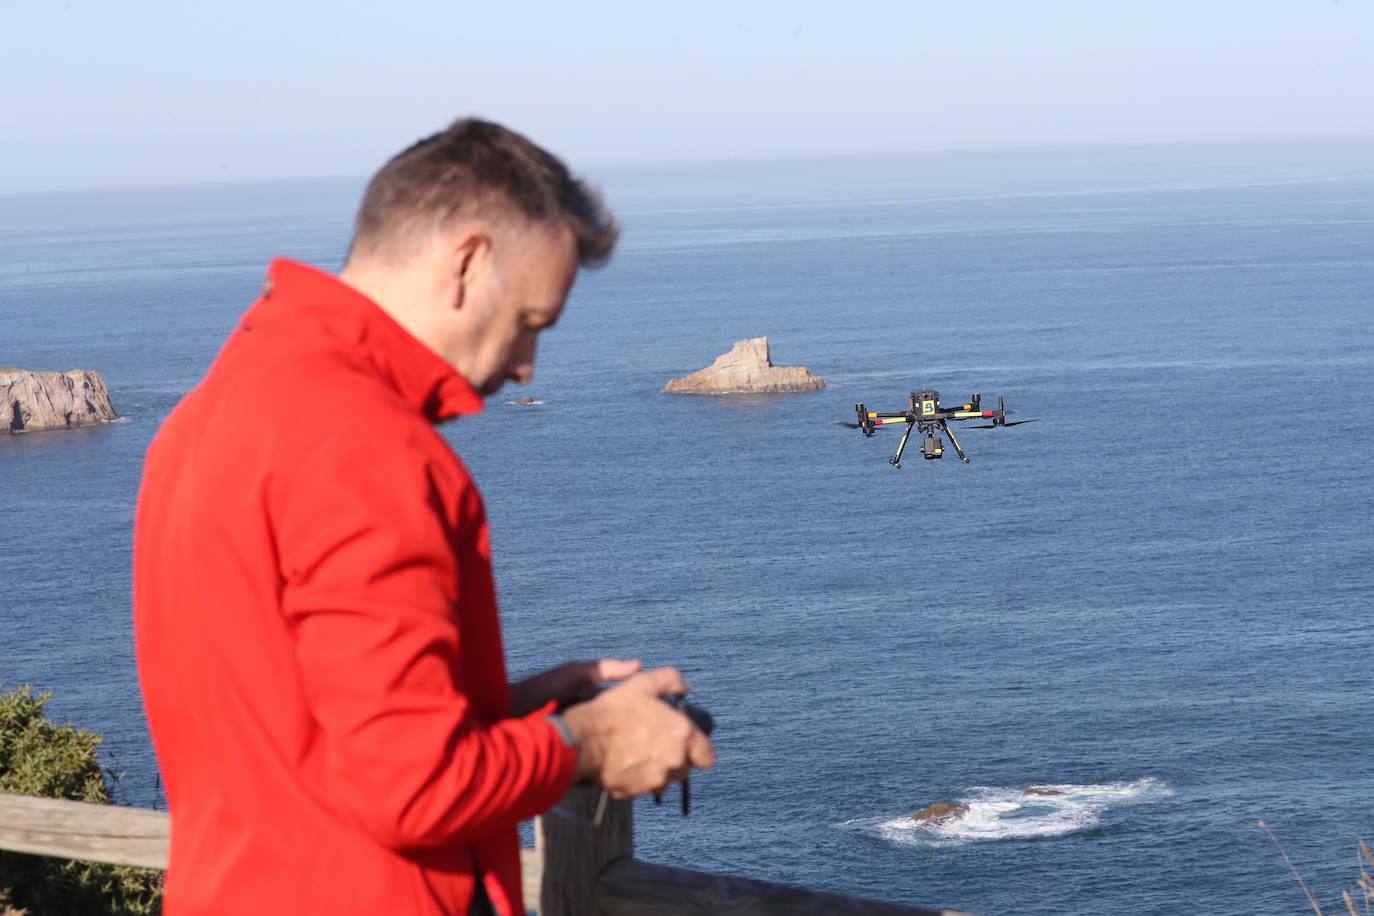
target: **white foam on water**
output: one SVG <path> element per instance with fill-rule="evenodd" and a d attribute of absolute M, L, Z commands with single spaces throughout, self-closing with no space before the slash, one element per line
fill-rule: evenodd
<path fill-rule="evenodd" d="M 894 844 L 918 846 L 952 846 L 981 841 L 1058 837 L 1094 827 L 1108 810 L 1156 801 L 1174 795 L 1173 790 L 1160 780 L 1146 777 L 1133 781 L 1098 784 L 1035 784 L 1033 788 L 1058 794 L 1028 794 L 1025 787 L 972 787 L 952 802 L 969 807 L 963 816 L 923 822 L 912 821 L 910 813 L 893 818 L 880 818 L 846 822 L 846 826 L 870 830 Z"/>

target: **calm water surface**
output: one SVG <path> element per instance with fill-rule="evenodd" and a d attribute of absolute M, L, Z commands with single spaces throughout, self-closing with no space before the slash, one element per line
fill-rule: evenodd
<path fill-rule="evenodd" d="M 643 858 L 843 892 L 985 913 L 1295 913 L 1306 902 L 1256 820 L 1267 818 L 1330 910 L 1355 878 L 1355 842 L 1374 833 L 1374 692 L 1370 689 L 1374 416 L 1374 144 L 954 154 L 594 172 L 627 228 L 612 266 L 581 278 L 563 321 L 543 342 L 533 408 L 503 403 L 445 429 L 487 494 L 512 671 L 526 673 L 570 658 L 619 653 L 684 667 L 717 719 L 718 768 L 695 779 L 692 817 L 645 804 L 636 816 Z M 0 547 L 0 681 L 53 689 L 52 714 L 101 732 L 123 802 L 151 806 L 160 796 L 137 695 L 129 625 L 130 525 L 143 451 L 164 415 L 199 378 L 277 254 L 337 268 L 359 181 L 0 197 L 0 365 L 102 371 L 124 420 L 101 428 L 0 438 L 5 520 Z M 857 401 L 892 410 L 923 385 L 955 401 L 977 389 L 1041 423 L 961 435 L 973 463 L 910 461 L 892 470 L 893 432 L 868 440 L 839 426 Z M 807 365 L 830 383 L 818 394 L 721 400 L 664 398 L 664 381 L 705 365 L 737 339 L 767 334 L 777 363 Z M 971 806 L 961 823 L 926 830 L 906 817 L 935 800 Z M 1061 795 L 1026 798 L 1026 785 L 1053 786 Z"/>

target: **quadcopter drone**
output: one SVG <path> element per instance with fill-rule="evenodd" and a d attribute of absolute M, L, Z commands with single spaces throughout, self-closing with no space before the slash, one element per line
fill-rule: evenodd
<path fill-rule="evenodd" d="M 941 408 L 938 391 L 931 389 L 911 391 L 907 410 L 899 412 L 869 412 L 863 403 L 855 404 L 858 422 L 839 424 L 862 430 L 866 437 L 874 436 L 877 428 L 902 423 L 907 425 L 896 453 L 888 462 L 896 468 L 901 469 L 901 459 L 914 428 L 925 434 L 922 450 L 923 457 L 928 460 L 940 459 L 944 452 L 943 440 L 936 435 L 937 431 L 947 436 L 960 460 L 967 464 L 969 460 L 949 426 L 948 421 L 963 421 L 976 419 L 991 420 L 988 424 L 975 424 L 969 428 L 991 428 L 1015 426 L 1036 421 L 1032 419 L 1007 421 L 1004 398 L 999 397 L 997 410 L 982 410 L 980 393 L 973 393 L 969 402 L 952 409 Z"/>

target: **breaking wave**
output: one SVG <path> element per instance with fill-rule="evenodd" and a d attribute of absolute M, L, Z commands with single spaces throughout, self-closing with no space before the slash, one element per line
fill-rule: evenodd
<path fill-rule="evenodd" d="M 1084 785 L 1070 784 L 1035 784 L 1036 794 L 1028 794 L 1025 787 L 972 787 L 954 801 L 969 808 L 962 816 L 922 822 L 913 821 L 909 813 L 893 818 L 876 818 L 847 822 L 844 826 L 873 832 L 893 844 L 916 846 L 953 846 L 980 841 L 1057 837 L 1096 827 L 1105 811 L 1153 802 L 1174 795 L 1173 790 L 1160 780 L 1146 777 L 1134 781 Z"/>

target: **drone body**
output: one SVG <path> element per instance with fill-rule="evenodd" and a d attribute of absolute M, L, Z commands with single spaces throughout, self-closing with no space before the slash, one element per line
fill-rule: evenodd
<path fill-rule="evenodd" d="M 861 430 L 867 438 L 873 436 L 879 427 L 905 424 L 906 428 L 896 453 L 888 462 L 897 468 L 901 469 L 901 459 L 913 429 L 926 434 L 921 450 L 925 460 L 935 460 L 943 457 L 944 443 L 937 432 L 947 436 L 960 460 L 967 464 L 969 459 L 948 425 L 949 421 L 992 420 L 986 424 L 975 424 L 972 428 L 991 428 L 1020 425 L 1034 420 L 1007 421 L 1004 399 L 999 398 L 997 410 L 982 410 L 980 393 L 972 394 L 969 402 L 952 409 L 943 407 L 940 403 L 938 390 L 924 389 L 910 392 L 907 410 L 898 412 L 869 412 L 863 403 L 855 404 L 858 422 L 842 424 Z"/>

